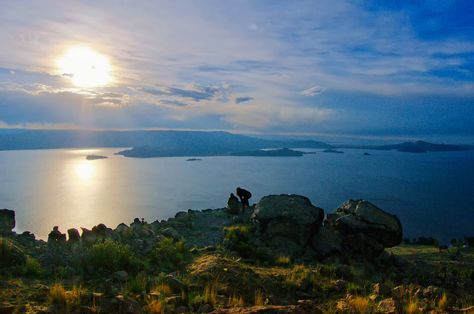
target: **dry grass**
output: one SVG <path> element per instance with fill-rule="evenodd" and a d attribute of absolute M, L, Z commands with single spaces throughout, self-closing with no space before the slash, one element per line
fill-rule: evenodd
<path fill-rule="evenodd" d="M 406 306 L 405 309 L 405 313 L 408 314 L 414 314 L 419 313 L 419 309 L 418 302 L 417 300 L 410 300 Z"/>
<path fill-rule="evenodd" d="M 215 286 L 214 285 L 210 285 L 206 287 L 204 291 L 204 302 L 213 306 L 216 305 L 217 301 L 217 290 Z"/>
<path fill-rule="evenodd" d="M 242 296 L 238 296 L 234 294 L 232 297 L 229 297 L 228 304 L 229 307 L 242 307 L 246 304 L 245 303 Z"/>
<path fill-rule="evenodd" d="M 369 311 L 369 298 L 357 296 L 350 300 L 350 304 L 353 312 L 356 313 L 368 313 Z"/>
<path fill-rule="evenodd" d="M 66 305 L 67 303 L 67 294 L 65 289 L 62 284 L 56 283 L 50 288 L 49 295 L 49 301 L 51 304 Z"/>
<path fill-rule="evenodd" d="M 447 305 L 447 301 L 448 301 L 446 293 L 443 293 L 439 300 L 438 301 L 438 309 L 442 311 L 446 310 Z"/>
<path fill-rule="evenodd" d="M 284 266 L 288 266 L 291 262 L 291 258 L 289 256 L 285 256 L 281 255 L 277 257 L 275 261 L 276 265 Z"/>
<path fill-rule="evenodd" d="M 70 304 L 75 305 L 79 305 L 81 300 L 81 296 L 85 293 L 86 290 L 79 286 L 74 286 L 72 290 L 71 291 L 67 291 L 66 294 L 67 303 Z"/>
<path fill-rule="evenodd" d="M 164 301 L 162 300 L 153 300 L 147 303 L 147 313 L 154 314 L 164 314 L 166 305 Z"/>
<path fill-rule="evenodd" d="M 256 306 L 263 306 L 265 302 L 265 298 L 263 292 L 260 290 L 256 290 L 255 293 L 255 302 L 254 302 Z"/>

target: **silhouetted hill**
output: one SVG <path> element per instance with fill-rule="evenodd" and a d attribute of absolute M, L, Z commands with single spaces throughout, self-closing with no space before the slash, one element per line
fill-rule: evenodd
<path fill-rule="evenodd" d="M 127 156 L 140 157 L 165 156 L 187 156 L 194 155 L 198 156 L 228 154 L 235 152 L 267 148 L 330 148 L 330 144 L 309 140 L 300 141 L 296 140 L 269 140 L 226 132 L 180 131 L 90 131 L 68 130 L 18 130 L 0 130 L 0 150 L 39 149 L 70 148 L 105 147 L 137 147 L 134 151 L 122 154 Z"/>
<path fill-rule="evenodd" d="M 398 144 L 390 145 L 376 146 L 371 149 L 386 150 L 396 150 L 402 152 L 423 153 L 431 151 L 460 151 L 469 150 L 473 148 L 471 146 L 465 145 L 440 144 L 436 144 L 424 141 L 418 141 L 414 142 L 406 142 Z"/>

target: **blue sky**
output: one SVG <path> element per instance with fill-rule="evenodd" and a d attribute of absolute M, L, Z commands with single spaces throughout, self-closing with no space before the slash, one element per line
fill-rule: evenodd
<path fill-rule="evenodd" d="M 274 134 L 342 134 L 366 136 L 461 136 L 474 137 L 474 1 L 187 1 L 10 1 L 0 0 L 0 127 L 126 129 L 195 129 Z M 79 45 L 89 47 L 109 58 L 112 68 L 113 82 L 107 86 L 81 88 L 73 85 L 69 76 L 59 72 L 56 62 L 67 49 Z"/>

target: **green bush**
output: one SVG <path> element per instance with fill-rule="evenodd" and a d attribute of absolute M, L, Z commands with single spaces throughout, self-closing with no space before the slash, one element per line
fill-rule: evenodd
<path fill-rule="evenodd" d="M 21 249 L 10 240 L 5 238 L 0 238 L 0 267 L 6 267 L 23 265 L 26 263 L 27 257 Z"/>
<path fill-rule="evenodd" d="M 185 264 L 189 261 L 190 257 L 189 251 L 187 250 L 183 241 L 175 241 L 171 238 L 167 238 L 163 240 L 154 248 L 150 254 L 150 259 L 152 264 L 157 267 L 161 271 L 166 272 L 170 272 L 178 270 L 184 267 Z"/>
<path fill-rule="evenodd" d="M 240 256 L 244 258 L 253 259 L 257 261 L 273 261 L 271 254 L 265 247 L 260 247 L 254 243 L 252 235 L 253 235 L 254 231 L 253 227 L 248 225 L 232 225 L 234 226 L 225 227 L 224 230 L 225 234 L 223 243 L 226 249 L 237 252 L 236 253 Z"/>
<path fill-rule="evenodd" d="M 120 270 L 135 271 L 139 266 L 139 262 L 129 246 L 110 240 L 106 240 L 103 242 L 94 244 L 93 246 L 88 249 L 85 258 L 85 266 L 89 273 L 96 272 L 112 272 Z"/>

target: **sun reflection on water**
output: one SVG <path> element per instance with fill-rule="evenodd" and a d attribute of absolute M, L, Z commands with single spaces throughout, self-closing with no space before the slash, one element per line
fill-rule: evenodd
<path fill-rule="evenodd" d="M 95 167 L 92 162 L 85 160 L 80 162 L 75 165 L 75 172 L 77 177 L 83 181 L 90 181 L 94 176 L 96 171 Z"/>

